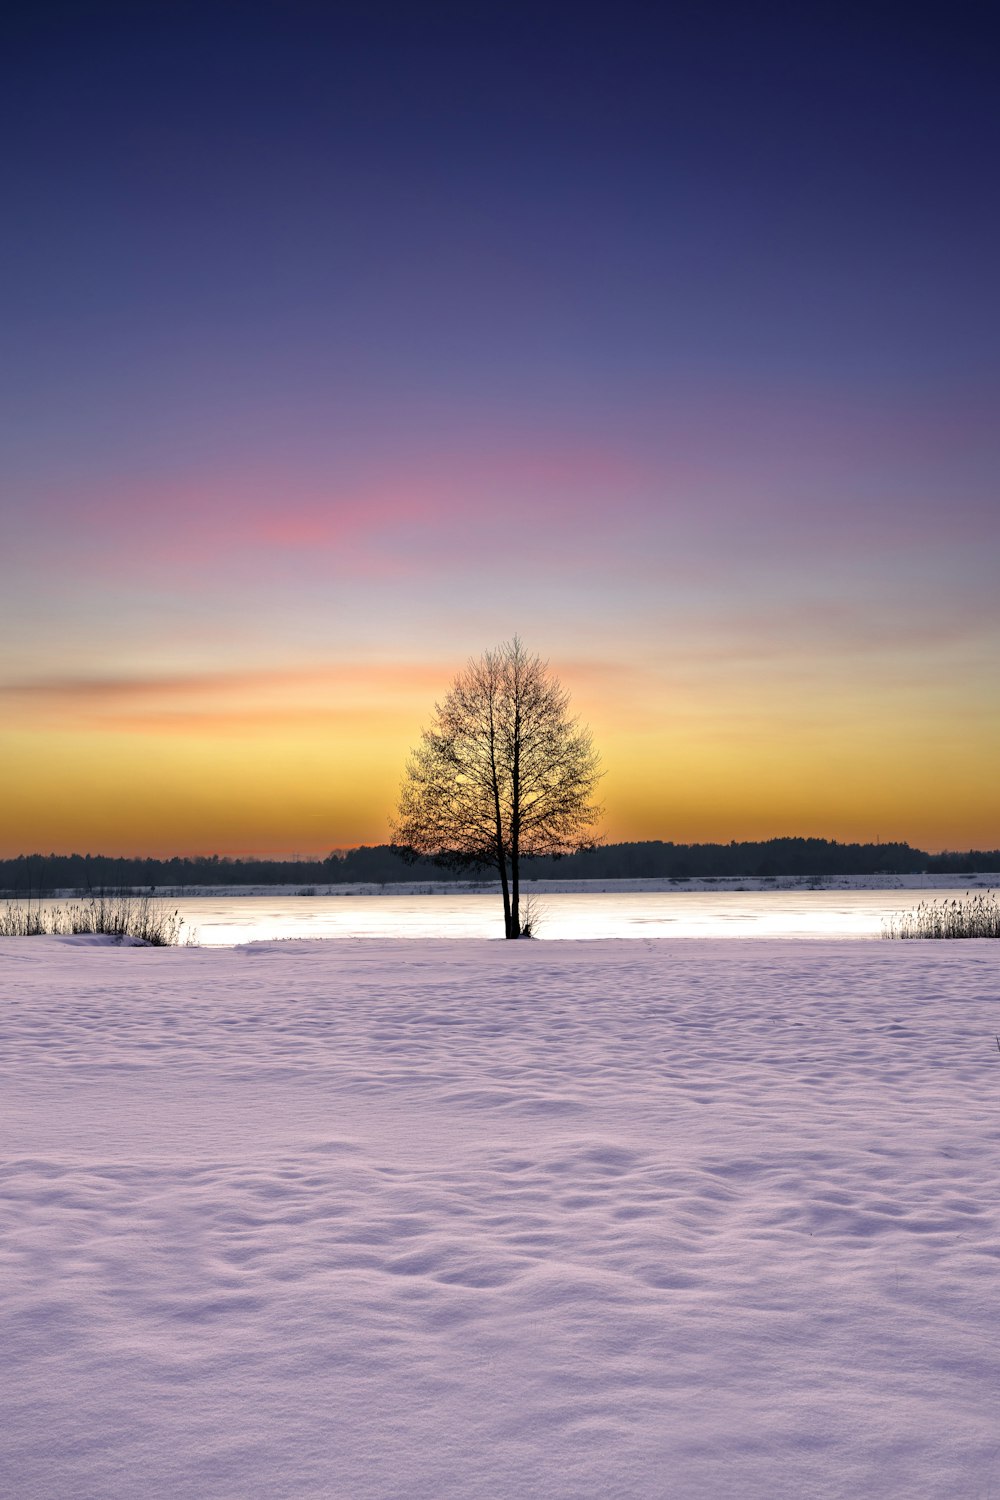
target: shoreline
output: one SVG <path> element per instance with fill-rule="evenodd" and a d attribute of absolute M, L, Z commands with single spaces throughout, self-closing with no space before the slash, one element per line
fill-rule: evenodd
<path fill-rule="evenodd" d="M 784 875 L 769 877 L 660 877 L 580 880 L 530 879 L 522 880 L 522 895 L 586 894 L 629 894 L 744 893 L 871 890 L 895 890 L 916 892 L 982 890 L 1000 888 L 1000 872 L 975 872 L 963 874 Z M 406 882 L 239 884 L 125 887 L 123 893 L 160 899 L 263 898 L 320 898 L 500 895 L 500 881 L 422 881 Z M 41 897 L 20 892 L 0 892 L 1 901 L 69 900 L 84 899 L 97 892 L 68 887 L 56 889 Z"/>

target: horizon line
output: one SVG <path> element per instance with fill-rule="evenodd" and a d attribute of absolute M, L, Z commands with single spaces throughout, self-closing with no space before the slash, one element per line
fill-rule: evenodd
<path fill-rule="evenodd" d="M 395 846 L 388 842 L 361 844 L 329 848 L 323 851 L 237 852 L 214 851 L 210 853 L 182 852 L 166 854 L 122 853 L 111 855 L 98 852 L 64 852 L 35 850 L 8 855 L 0 854 L 0 864 L 36 859 L 77 859 L 151 863 L 221 861 L 232 864 L 313 864 L 344 857 L 363 849 L 389 849 Z M 726 848 L 784 842 L 820 843 L 836 847 L 906 849 L 933 857 L 945 855 L 968 855 L 992 852 L 985 844 L 959 848 L 955 847 L 925 848 L 903 839 L 844 840 L 817 834 L 799 834 L 783 833 L 765 837 L 723 840 L 715 839 L 679 841 L 663 838 L 627 839 L 596 843 L 584 847 L 608 850 L 618 848 L 657 844 L 678 848 Z"/>

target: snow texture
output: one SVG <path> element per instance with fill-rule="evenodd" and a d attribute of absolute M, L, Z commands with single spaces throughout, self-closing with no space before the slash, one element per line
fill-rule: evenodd
<path fill-rule="evenodd" d="M 996 944 L 706 942 L 339 942 L 254 945 L 234 950 L 152 950 L 24 939 L 0 942 L 0 1075 L 4 1161 L 0 1178 L 0 1493 L 23 1500 L 343 1498 L 347 1500 L 501 1500 L 505 1497 L 989 1497 L 1000 1469 L 1000 991 Z"/>

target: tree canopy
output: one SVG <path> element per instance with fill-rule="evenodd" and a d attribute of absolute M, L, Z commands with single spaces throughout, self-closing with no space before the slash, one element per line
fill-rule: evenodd
<path fill-rule="evenodd" d="M 571 715 L 569 695 L 541 657 L 528 655 L 518 637 L 468 662 L 434 712 L 407 764 L 393 831 L 394 844 L 411 855 L 427 857 L 452 868 L 491 866 L 497 870 L 502 886 L 506 937 L 523 936 L 520 902 L 520 859 L 569 854 L 594 843 L 601 809 L 593 799 L 601 774 L 590 731 Z"/>

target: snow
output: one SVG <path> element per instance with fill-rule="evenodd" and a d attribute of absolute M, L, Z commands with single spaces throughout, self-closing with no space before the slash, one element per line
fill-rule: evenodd
<path fill-rule="evenodd" d="M 494 1500 L 510 1497 L 987 1497 L 1000 1459 L 1000 1206 L 1000 982 L 997 944 L 639 940 L 578 942 L 342 941 L 163 950 L 24 939 L 0 941 L 0 1103 L 5 1160 L 0 1175 L 0 1493 L 24 1500 L 195 1497 Z"/>
<path fill-rule="evenodd" d="M 762 892 L 822 890 L 860 891 L 905 890 L 920 891 L 984 889 L 1000 886 L 1000 872 L 974 872 L 958 874 L 898 874 L 886 872 L 864 875 L 812 875 L 685 877 L 650 877 L 591 879 L 538 879 L 522 874 L 522 893 L 539 895 L 562 894 L 567 895 L 732 892 Z M 487 878 L 467 881 L 419 880 L 407 882 L 302 883 L 264 884 L 165 885 L 151 888 L 159 897 L 331 897 L 490 894 L 500 897 L 500 881 Z M 75 888 L 60 888 L 52 892 L 54 899 L 71 899 L 90 894 Z"/>
<path fill-rule="evenodd" d="M 604 891 L 584 889 L 530 896 L 536 933 L 544 939 L 771 937 L 804 939 L 879 938 L 886 923 L 917 903 L 918 897 L 895 889 L 809 887 L 802 883 L 788 890 L 671 889 L 645 892 L 625 887 Z M 392 892 L 307 898 L 291 895 L 185 896 L 160 903 L 183 923 L 183 936 L 203 946 L 232 946 L 251 941 L 286 939 L 405 938 L 493 938 L 503 927 L 500 895 L 445 887 L 434 894 Z M 942 886 L 921 888 L 919 900 L 949 902 L 954 892 Z"/>

